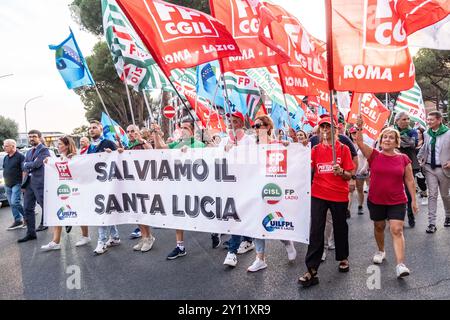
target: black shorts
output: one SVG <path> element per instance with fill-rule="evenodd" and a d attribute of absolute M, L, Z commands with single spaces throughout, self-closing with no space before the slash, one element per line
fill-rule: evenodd
<path fill-rule="evenodd" d="M 380 205 L 374 204 L 367 199 L 367 204 L 370 214 L 370 219 L 374 221 L 395 220 L 399 220 L 403 221 L 405 217 L 406 213 L 406 204 L 390 205 Z"/>

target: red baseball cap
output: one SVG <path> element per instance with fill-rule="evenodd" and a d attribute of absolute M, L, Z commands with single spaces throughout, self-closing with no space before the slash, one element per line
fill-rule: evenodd
<path fill-rule="evenodd" d="M 356 127 L 352 127 L 349 129 L 349 133 L 356 133 L 357 132 L 357 128 Z"/>
<path fill-rule="evenodd" d="M 235 112 L 231 114 L 233 115 L 231 116 L 236 117 L 242 120 L 243 122 L 244 123 L 245 123 L 245 119 L 244 115 L 240 112 Z"/>
<path fill-rule="evenodd" d="M 321 116 L 321 118 L 318 123 L 319 126 L 325 123 L 326 123 L 331 125 L 331 118 L 328 114 L 327 116 Z M 336 127 L 337 121 L 337 120 L 334 116 L 334 123 Z"/>

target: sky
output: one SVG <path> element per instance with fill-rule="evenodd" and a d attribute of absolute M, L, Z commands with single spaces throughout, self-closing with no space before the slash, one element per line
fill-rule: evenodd
<path fill-rule="evenodd" d="M 79 97 L 72 90 L 68 90 L 55 65 L 54 52 L 48 49 L 49 44 L 59 44 L 69 36 L 69 26 L 73 30 L 79 46 L 85 57 L 91 54 L 93 46 L 100 39 L 86 31 L 82 31 L 72 18 L 69 5 L 73 0 L 0 0 L 0 39 L 2 39 L 2 50 L 0 50 L 0 115 L 13 119 L 18 123 L 20 132 L 25 132 L 25 122 L 24 105 L 29 99 L 39 96 L 43 96 L 32 101 L 27 104 L 27 130 L 36 129 L 43 131 L 60 131 L 66 133 L 71 133 L 73 129 L 86 123 L 84 107 Z M 296 2 L 294 8 L 301 17 L 301 21 L 307 30 L 313 35 L 324 40 L 325 30 L 323 1 L 299 0 L 276 0 L 287 4 Z M 299 12 L 297 8 L 308 8 Z M 1 77 L 8 74 L 13 76 Z"/>

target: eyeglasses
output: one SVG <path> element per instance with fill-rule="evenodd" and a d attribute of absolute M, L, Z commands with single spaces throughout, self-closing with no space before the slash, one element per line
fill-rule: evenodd
<path fill-rule="evenodd" d="M 135 130 L 127 130 L 127 133 L 135 133 Z"/>

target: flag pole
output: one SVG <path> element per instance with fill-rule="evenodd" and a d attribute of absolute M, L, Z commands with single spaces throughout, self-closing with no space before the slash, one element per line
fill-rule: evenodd
<path fill-rule="evenodd" d="M 331 128 L 331 138 L 332 148 L 333 160 L 333 164 L 336 165 L 337 161 L 335 143 L 335 135 L 336 131 L 334 126 L 334 122 L 333 103 L 334 98 L 333 91 L 334 90 L 330 90 L 330 108 Z"/>
<path fill-rule="evenodd" d="M 126 91 L 128 99 L 130 110 L 132 118 L 133 125 L 136 125 L 134 115 L 133 108 L 131 100 L 131 98 L 128 86 L 126 82 L 126 78 L 124 82 L 126 89 Z"/>
<path fill-rule="evenodd" d="M 150 107 L 147 96 L 145 90 L 142 90 L 142 92 L 146 106 L 147 110 L 148 110 L 150 122 L 153 123 L 154 121 L 152 110 Z M 150 125 L 149 126 L 150 128 Z"/>

